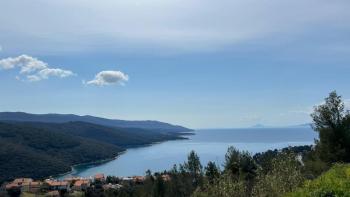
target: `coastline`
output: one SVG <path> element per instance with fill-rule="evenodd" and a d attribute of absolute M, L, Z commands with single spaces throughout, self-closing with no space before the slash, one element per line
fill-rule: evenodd
<path fill-rule="evenodd" d="M 71 166 L 71 170 L 66 172 L 55 175 L 49 176 L 49 178 L 60 179 L 61 179 L 65 176 L 70 174 L 73 173 L 75 168 L 80 166 L 84 166 L 91 165 L 95 166 L 112 161 L 116 159 L 123 154 L 124 154 L 129 150 L 127 149 L 142 148 L 158 144 L 169 141 L 188 140 L 189 138 L 182 136 L 195 135 L 195 132 L 187 132 L 181 133 L 183 132 L 179 133 L 178 138 L 167 140 L 162 141 L 158 141 L 146 144 L 140 145 L 134 145 L 125 147 L 125 150 L 120 152 L 118 152 L 116 156 L 112 158 L 108 158 L 100 160 L 89 162 L 82 163 L 76 164 Z"/>
<path fill-rule="evenodd" d="M 105 163 L 116 159 L 121 155 L 127 152 L 127 148 L 126 150 L 119 152 L 118 152 L 116 156 L 112 158 L 108 158 L 100 160 L 89 162 L 81 163 L 72 165 L 71 168 L 71 170 L 66 172 L 55 175 L 50 176 L 49 178 L 60 179 L 60 178 L 72 173 L 73 171 L 74 173 L 74 167 L 82 166 L 87 165 L 96 165 Z"/>

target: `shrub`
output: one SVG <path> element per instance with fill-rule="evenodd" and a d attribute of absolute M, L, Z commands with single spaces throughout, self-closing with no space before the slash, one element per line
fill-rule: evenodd
<path fill-rule="evenodd" d="M 303 186 L 294 192 L 286 195 L 288 197 L 311 197 L 318 196 L 322 197 L 343 196 L 350 196 L 350 164 L 335 164 L 331 169 L 316 179 L 312 181 L 306 181 Z"/>

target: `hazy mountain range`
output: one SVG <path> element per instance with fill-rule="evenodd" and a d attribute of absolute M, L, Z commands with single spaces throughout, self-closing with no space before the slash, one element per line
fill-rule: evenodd
<path fill-rule="evenodd" d="M 106 126 L 112 127 L 129 128 L 137 128 L 150 130 L 154 130 L 169 132 L 188 132 L 193 130 L 184 127 L 167 123 L 156 121 L 144 120 L 146 121 L 134 121 L 124 120 L 110 119 L 92 116 L 86 115 L 87 116 L 82 116 L 71 114 L 33 114 L 21 112 L 0 112 L 0 121 L 8 121 L 33 122 L 61 123 L 72 122 L 84 122 L 96 124 Z"/>

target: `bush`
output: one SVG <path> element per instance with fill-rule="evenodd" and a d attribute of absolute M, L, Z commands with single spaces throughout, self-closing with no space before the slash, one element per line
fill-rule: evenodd
<path fill-rule="evenodd" d="M 322 197 L 343 196 L 350 196 L 350 164 L 335 164 L 331 169 L 316 179 L 312 181 L 306 181 L 303 187 L 285 196 L 289 197 L 311 197 L 318 196 Z"/>
<path fill-rule="evenodd" d="M 301 173 L 301 167 L 300 163 L 296 160 L 296 155 L 292 153 L 281 153 L 272 160 L 272 170 L 266 174 L 261 170 L 258 174 L 257 181 L 253 189 L 253 196 L 260 196 L 258 197 L 267 196 L 277 196 L 275 197 L 281 196 L 286 193 L 293 191 L 296 188 L 301 185 L 303 181 L 303 177 Z"/>

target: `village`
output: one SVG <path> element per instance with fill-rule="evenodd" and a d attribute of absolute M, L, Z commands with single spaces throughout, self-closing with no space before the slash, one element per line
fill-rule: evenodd
<path fill-rule="evenodd" d="M 42 196 L 49 197 L 72 196 L 84 196 L 85 192 L 90 188 L 94 188 L 98 187 L 104 191 L 109 190 L 118 190 L 122 188 L 126 185 L 134 184 L 133 185 L 143 184 L 146 179 L 146 176 L 119 177 L 109 176 L 107 177 L 103 174 L 96 174 L 95 176 L 87 178 L 79 177 L 73 177 L 65 178 L 61 180 L 51 178 L 43 180 L 34 180 L 31 178 L 16 178 L 11 182 L 5 183 L 1 186 L 0 191 L 0 196 L 26 196 L 31 197 Z M 167 173 L 160 176 L 163 181 L 170 181 L 170 177 Z"/>

